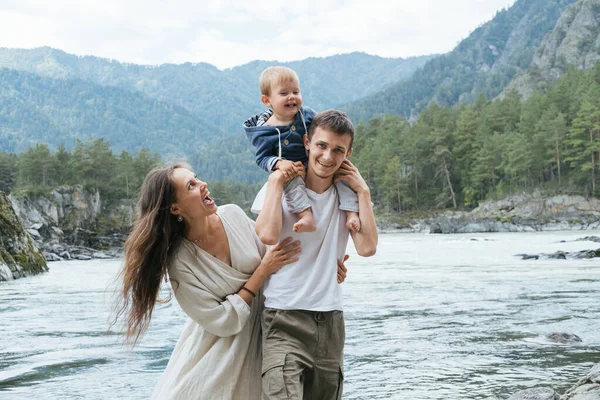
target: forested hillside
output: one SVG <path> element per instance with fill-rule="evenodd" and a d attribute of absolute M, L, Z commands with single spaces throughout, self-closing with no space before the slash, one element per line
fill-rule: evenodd
<path fill-rule="evenodd" d="M 61 143 L 71 149 L 75 144 L 75 139 L 102 138 L 110 142 L 116 151 L 126 150 L 135 151 L 143 146 L 160 151 L 163 155 L 176 154 L 183 155 L 187 149 L 195 143 L 206 143 L 220 133 L 215 127 L 183 108 L 150 98 L 142 94 L 113 87 L 99 85 L 80 80 L 52 79 L 29 73 L 0 68 L 0 151 L 19 152 L 38 143 L 47 143 L 53 150 Z"/>
<path fill-rule="evenodd" d="M 482 199 L 501 198 L 509 194 L 539 190 L 549 193 L 562 193 L 600 196 L 600 62 L 592 70 L 581 71 L 573 67 L 544 93 L 536 92 L 524 102 L 514 89 L 501 100 L 489 101 L 483 95 L 472 105 L 450 108 L 441 108 L 435 103 L 423 110 L 415 124 L 411 125 L 402 116 L 389 116 L 374 119 L 358 126 L 354 153 L 351 158 L 359 167 L 373 191 L 373 202 L 383 209 L 392 212 L 418 209 L 475 207 Z"/>

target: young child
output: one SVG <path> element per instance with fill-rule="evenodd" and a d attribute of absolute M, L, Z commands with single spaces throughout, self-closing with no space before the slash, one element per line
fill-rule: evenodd
<path fill-rule="evenodd" d="M 269 173 L 278 169 L 285 175 L 291 174 L 298 168 L 294 163 L 299 161 L 306 166 L 308 160 L 303 139 L 316 112 L 308 107 L 303 107 L 298 76 L 291 68 L 277 66 L 264 69 L 259 80 L 262 101 L 269 109 L 246 120 L 244 126 L 248 138 L 256 150 L 255 155 L 257 164 Z M 301 177 L 297 177 L 284 186 L 284 196 L 289 208 L 299 218 L 293 228 L 294 232 L 313 232 L 316 228 L 314 218 L 304 183 Z M 340 208 L 346 212 L 346 225 L 351 232 L 360 231 L 360 222 L 358 214 L 358 197 L 345 182 L 337 182 L 336 186 L 340 202 Z"/>

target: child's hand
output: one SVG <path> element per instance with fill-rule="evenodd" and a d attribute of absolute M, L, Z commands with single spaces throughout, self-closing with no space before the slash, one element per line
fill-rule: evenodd
<path fill-rule="evenodd" d="M 298 175 L 297 168 L 297 167 L 294 162 L 287 160 L 280 160 L 276 162 L 275 168 L 277 169 L 281 172 L 286 182 L 294 178 Z"/>

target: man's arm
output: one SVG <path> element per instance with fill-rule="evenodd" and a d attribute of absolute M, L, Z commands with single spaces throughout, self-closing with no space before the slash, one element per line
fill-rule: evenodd
<path fill-rule="evenodd" d="M 375 254 L 378 241 L 378 234 L 371 199 L 370 189 L 360 174 L 357 168 L 349 161 L 345 160 L 338 170 L 335 182 L 342 180 L 348 183 L 353 190 L 357 193 L 359 205 L 359 216 L 361 227 L 359 232 L 350 232 L 357 252 L 360 256 L 367 257 L 371 256 Z"/>
<path fill-rule="evenodd" d="M 264 244 L 271 245 L 275 245 L 278 241 L 281 233 L 283 220 L 282 205 L 283 184 L 285 180 L 281 171 L 277 170 L 269 175 L 265 197 L 265 201 L 256 221 L 255 228 L 257 235 Z"/>

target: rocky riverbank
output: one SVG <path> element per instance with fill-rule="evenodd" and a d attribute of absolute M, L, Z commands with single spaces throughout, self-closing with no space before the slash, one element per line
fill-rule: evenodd
<path fill-rule="evenodd" d="M 30 275 L 46 272 L 48 269 L 45 259 L 39 249 L 28 234 L 24 230 L 17 217 L 8 198 L 4 192 L 0 191 L 0 281 L 11 280 Z"/>
<path fill-rule="evenodd" d="M 133 201 L 124 200 L 104 208 L 99 193 L 85 190 L 81 185 L 58 187 L 47 196 L 37 195 L 27 195 L 9 196 L 11 203 L 23 226 L 41 250 L 46 260 L 52 261 L 77 259 L 81 260 L 114 258 L 122 256 L 122 247 L 133 218 L 134 206 Z"/>
<path fill-rule="evenodd" d="M 584 250 L 574 252 L 570 252 L 558 250 L 553 253 L 527 254 L 516 254 L 516 256 L 520 257 L 524 260 L 528 260 L 549 259 L 560 259 L 564 260 L 569 259 L 581 259 L 600 258 L 600 248 L 596 249 Z M 588 236 L 581 238 L 577 239 L 577 241 L 586 241 L 591 242 L 600 243 L 600 237 L 596 236 Z"/>
<path fill-rule="evenodd" d="M 400 216 L 379 218 L 378 226 L 381 232 L 423 232 L 448 234 L 453 233 L 506 232 L 580 230 L 600 229 L 600 199 L 563 195 L 551 197 L 544 197 L 538 194 L 522 194 L 509 197 L 505 200 L 480 202 L 480 206 L 471 211 L 446 211 L 424 217 L 413 218 Z"/>

